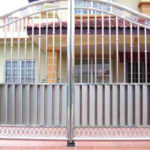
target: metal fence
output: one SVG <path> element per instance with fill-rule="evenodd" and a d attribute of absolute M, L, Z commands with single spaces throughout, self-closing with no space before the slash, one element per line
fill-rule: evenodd
<path fill-rule="evenodd" d="M 144 15 L 112 2 L 101 0 L 94 0 L 78 3 L 78 0 L 67 1 L 59 1 L 46 0 L 34 3 L 1 17 L 0 31 L 0 73 L 0 138 L 21 138 L 67 140 L 71 143 L 73 140 L 118 139 L 142 139 L 140 138 L 150 139 L 150 134 L 149 130 L 150 118 L 149 87 L 150 77 L 149 56 L 150 40 L 150 17 Z"/>

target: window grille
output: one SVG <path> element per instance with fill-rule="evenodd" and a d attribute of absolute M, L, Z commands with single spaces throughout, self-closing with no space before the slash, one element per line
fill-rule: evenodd
<path fill-rule="evenodd" d="M 78 83 L 80 82 L 80 77 L 82 76 L 82 78 L 84 83 L 87 83 L 88 81 L 88 61 L 87 59 L 83 59 L 82 62 L 82 75 L 81 74 L 80 70 L 81 66 L 80 61 L 81 63 L 80 58 L 76 58 L 78 59 L 75 59 L 75 82 Z M 102 82 L 102 78 L 104 75 L 104 79 L 105 83 L 108 83 L 109 81 L 110 75 L 110 71 L 109 67 L 110 67 L 109 63 L 109 59 L 104 59 L 104 73 L 102 73 L 102 59 L 97 59 L 97 65 L 96 63 L 97 70 L 96 68 L 97 72 L 96 70 L 97 77 L 97 81 L 96 82 L 100 83 Z M 89 76 L 90 80 L 90 83 L 94 83 L 95 81 L 95 59 L 90 59 L 90 72 Z"/>
<path fill-rule="evenodd" d="M 107 5 L 94 2 L 85 1 L 81 0 L 75 0 L 75 6 L 78 7 L 92 7 L 102 9 L 108 11 L 110 11 L 111 7 Z M 81 12 L 81 10 L 76 10 L 75 12 L 76 14 L 80 14 Z M 88 11 L 84 10 L 82 10 L 83 15 L 84 14 L 88 14 Z M 111 0 L 107 0 L 105 1 L 112 2 L 112 0 Z M 90 11 L 90 14 L 93 14 L 93 11 Z M 99 14 L 101 14 L 101 12 L 96 12 Z"/>
<path fill-rule="evenodd" d="M 6 61 L 6 65 L 5 78 L 6 83 L 35 83 L 36 81 L 36 62 L 34 61 Z"/>
<path fill-rule="evenodd" d="M 144 83 L 145 81 L 145 63 L 144 62 L 140 62 L 140 71 L 138 71 L 138 62 L 133 62 L 133 73 L 132 71 L 133 75 L 132 74 L 133 78 L 133 83 L 138 83 L 139 82 L 138 78 L 140 77 L 140 83 Z M 132 63 L 128 62 L 127 67 L 127 74 L 128 72 L 127 77 L 127 82 L 130 83 L 131 83 L 131 64 Z M 148 80 L 146 81 L 150 82 L 150 64 L 148 64 L 147 76 Z"/>

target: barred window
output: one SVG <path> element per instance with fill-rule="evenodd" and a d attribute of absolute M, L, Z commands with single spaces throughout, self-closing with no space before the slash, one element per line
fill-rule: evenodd
<path fill-rule="evenodd" d="M 6 83 L 35 83 L 36 81 L 36 62 L 34 61 L 6 61 L 6 65 L 5 78 Z"/>
<path fill-rule="evenodd" d="M 95 65 L 95 59 L 90 59 L 89 62 L 89 74 L 88 71 L 88 59 L 82 59 L 82 66 L 81 63 L 81 59 L 79 58 L 80 59 L 75 59 L 75 82 L 78 83 L 80 82 L 81 75 L 82 77 L 82 81 L 83 83 L 87 83 L 88 81 L 88 77 L 90 83 L 94 83 L 95 81 L 95 74 L 96 76 L 97 81 L 95 82 L 100 83 L 102 83 L 103 79 L 105 83 L 108 83 L 109 82 L 110 74 L 110 70 L 109 59 L 104 59 L 104 73 L 103 70 L 102 63 L 102 59 L 97 59 L 97 63 Z M 81 65 L 82 67 L 82 74 L 81 71 Z M 95 73 L 95 67 L 96 69 L 96 74 Z"/>
<path fill-rule="evenodd" d="M 75 0 L 75 6 L 78 7 L 92 7 L 105 10 L 108 11 L 110 11 L 111 7 L 107 5 L 98 3 L 99 2 L 95 3 L 97 2 L 92 2 L 80 0 Z M 84 14 L 87 14 L 89 12 L 86 10 L 82 10 L 83 15 Z M 81 12 L 81 10 L 76 10 L 75 12 L 76 14 L 80 14 Z M 112 0 L 106 0 L 104 1 L 112 2 Z M 90 14 L 93 14 L 93 11 L 90 11 Z M 99 14 L 101 14 L 100 12 Z"/>
<path fill-rule="evenodd" d="M 145 64 L 144 62 L 140 62 L 139 65 L 140 71 L 138 71 L 138 62 L 133 62 L 132 65 L 133 70 L 131 75 L 131 64 L 129 61 L 127 64 L 127 82 L 130 83 L 131 81 L 131 77 L 132 75 L 132 79 L 134 83 L 139 83 L 137 82 L 144 83 L 145 81 Z M 150 64 L 146 65 L 148 66 L 147 71 L 147 82 L 150 82 Z M 138 80 L 139 78 L 140 80 L 140 81 Z"/>

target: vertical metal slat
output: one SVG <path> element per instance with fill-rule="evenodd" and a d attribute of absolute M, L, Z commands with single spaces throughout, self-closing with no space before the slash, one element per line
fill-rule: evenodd
<path fill-rule="evenodd" d="M 118 86 L 117 85 L 113 85 L 112 88 L 112 125 L 117 126 L 118 124 Z"/>
<path fill-rule="evenodd" d="M 140 117 L 141 119 L 140 114 L 140 110 L 141 112 L 140 107 L 140 101 L 141 95 L 140 97 L 140 92 L 141 88 L 140 90 L 140 85 L 136 85 L 135 88 L 135 125 L 138 126 L 140 125 Z"/>
<path fill-rule="evenodd" d="M 118 31 L 118 18 L 116 15 L 116 81 L 118 84 L 119 74 L 119 44 Z"/>
<path fill-rule="evenodd" d="M 41 125 L 39 126 L 44 125 L 44 85 L 39 85 L 38 90 L 38 124 Z"/>
<path fill-rule="evenodd" d="M 53 86 L 55 87 L 55 99 L 53 99 L 54 104 L 53 108 L 54 106 L 54 113 L 53 111 L 54 115 L 54 125 L 58 126 L 60 124 L 59 119 L 60 121 L 60 111 L 59 113 L 60 109 L 60 86 L 58 85 Z"/>
<path fill-rule="evenodd" d="M 32 125 L 38 125 L 38 117 L 37 119 L 38 115 L 37 116 L 38 112 L 37 114 L 38 110 L 38 97 L 37 93 L 38 93 L 37 89 L 37 85 L 33 85 L 31 89 L 31 101 L 30 106 L 31 104 L 30 109 L 31 111 L 30 116 L 31 114 L 30 118 L 31 116 L 30 123 Z"/>
<path fill-rule="evenodd" d="M 105 70 L 104 65 L 104 43 L 105 45 L 104 40 L 104 13 L 102 11 L 102 83 L 106 82 L 103 80 L 105 80 L 104 77 L 104 68 Z"/>
<path fill-rule="evenodd" d="M 125 97 L 126 97 L 125 93 L 126 95 L 125 89 L 125 85 L 120 85 L 120 125 L 123 126 L 125 125 L 125 120 L 126 122 L 125 116 L 126 104 L 125 100 L 126 101 Z"/>
<path fill-rule="evenodd" d="M 22 85 L 16 85 L 16 94 L 15 92 L 16 98 L 16 106 L 15 104 L 16 109 L 14 110 L 16 110 L 15 114 L 16 118 L 15 120 L 15 124 L 22 124 Z"/>
<path fill-rule="evenodd" d="M 16 124 L 15 123 L 15 85 L 9 85 L 9 89 L 7 90 L 9 90 L 8 105 L 8 123 L 12 125 Z"/>
<path fill-rule="evenodd" d="M 52 95 L 52 91 L 53 93 L 52 89 L 52 85 L 47 85 L 47 94 L 46 95 L 47 99 L 45 105 L 46 103 L 46 115 L 45 113 L 46 117 L 46 121 L 45 122 L 47 123 L 44 123 L 48 126 L 51 126 L 53 122 L 52 123 L 53 120 L 52 119 L 53 109 L 54 111 L 53 107 L 52 98 L 53 100 Z"/>
<path fill-rule="evenodd" d="M 94 126 L 95 124 L 95 85 L 90 85 L 89 88 L 89 124 L 90 126 Z"/>
<path fill-rule="evenodd" d="M 30 89 L 29 85 L 24 85 L 23 88 L 23 124 L 28 125 L 30 124 Z"/>
<path fill-rule="evenodd" d="M 104 86 L 105 88 L 105 124 L 106 126 L 110 126 L 110 85 L 106 85 Z"/>
<path fill-rule="evenodd" d="M 102 85 L 98 85 L 97 88 L 97 125 L 101 126 L 102 124 L 103 126 L 103 95 L 104 97 L 103 92 L 103 86 Z"/>
<path fill-rule="evenodd" d="M 78 86 L 79 85 L 75 85 L 75 108 L 74 106 L 75 112 L 75 126 L 79 126 L 80 125 L 80 121 L 81 117 L 80 119 L 81 110 L 80 105 L 81 107 L 81 99 L 80 101 L 81 94 L 80 89 L 80 85 Z"/>
<path fill-rule="evenodd" d="M 88 121 L 88 87 L 85 85 L 83 85 L 82 88 L 82 110 L 81 108 L 82 112 L 82 125 L 85 126 L 87 125 Z"/>
<path fill-rule="evenodd" d="M 133 125 L 133 89 L 132 85 L 128 85 L 128 90 L 127 94 L 128 92 L 127 97 L 127 106 L 128 104 L 127 109 L 128 109 L 127 116 L 127 124 L 129 125 Z"/>
<path fill-rule="evenodd" d="M 7 95 L 8 91 L 8 86 L 6 85 L 2 85 L 0 89 L 2 90 L 1 93 L 1 97 L 0 95 L 1 99 L 1 112 L 0 110 L 1 114 L 1 124 L 7 124 L 8 122 L 8 93 Z"/>
<path fill-rule="evenodd" d="M 66 126 L 67 120 L 67 87 L 68 86 L 64 85 L 62 87 L 62 92 L 61 96 L 62 102 L 62 112 L 61 117 L 62 119 L 61 118 L 62 122 L 61 125 L 64 126 Z"/>
<path fill-rule="evenodd" d="M 143 114 L 142 112 L 143 116 L 143 125 L 147 125 L 148 123 L 148 89 L 147 85 L 143 85 Z"/>

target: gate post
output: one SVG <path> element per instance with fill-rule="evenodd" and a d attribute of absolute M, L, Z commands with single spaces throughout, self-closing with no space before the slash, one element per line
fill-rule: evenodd
<path fill-rule="evenodd" d="M 73 125 L 74 111 L 73 107 L 74 99 L 74 85 L 73 87 L 74 79 L 74 44 L 75 26 L 75 17 L 74 10 L 75 12 L 74 5 L 74 0 L 68 0 L 68 23 L 67 40 L 67 46 L 68 44 L 67 51 L 67 70 L 68 88 L 68 116 L 67 129 L 67 133 L 68 139 L 67 146 L 71 147 L 75 146 L 75 144 L 73 140 L 73 129 L 74 129 Z"/>

